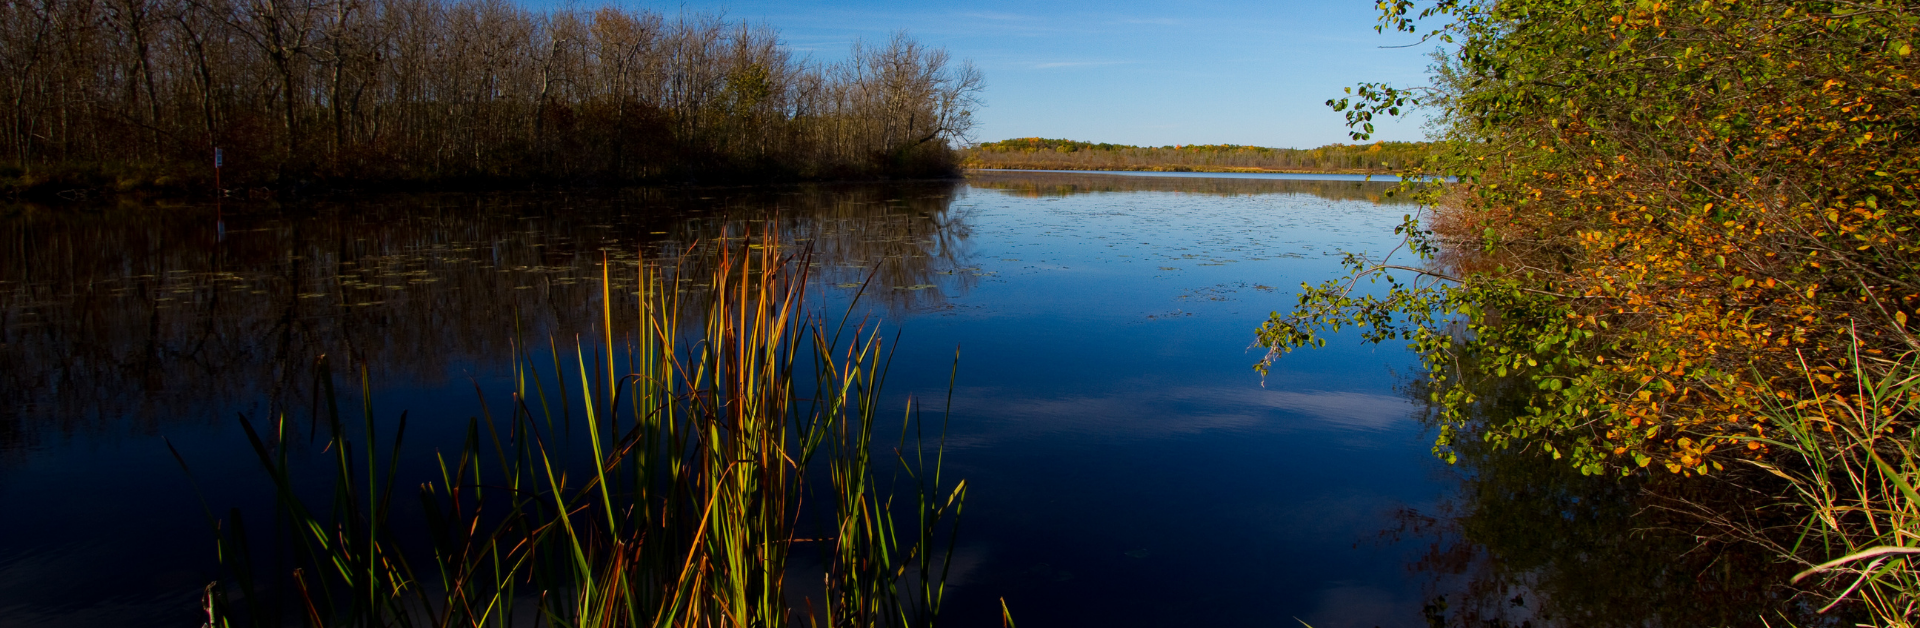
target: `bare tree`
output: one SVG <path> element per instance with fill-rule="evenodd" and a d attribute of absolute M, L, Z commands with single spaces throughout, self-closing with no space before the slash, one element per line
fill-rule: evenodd
<path fill-rule="evenodd" d="M 223 147 L 231 157 L 227 173 L 248 186 L 311 177 L 425 181 L 488 178 L 634 181 L 689 176 L 883 176 L 950 172 L 954 145 L 966 141 L 982 85 L 978 70 L 899 33 L 880 46 L 857 45 L 845 61 L 821 64 L 791 54 L 773 28 L 701 13 L 663 14 L 618 9 L 529 11 L 503 0 L 15 0 L 0 4 L 0 95 L 10 106 L 0 138 L 6 164 L 21 171 L 59 165 L 183 177 L 202 176 L 208 150 Z"/>

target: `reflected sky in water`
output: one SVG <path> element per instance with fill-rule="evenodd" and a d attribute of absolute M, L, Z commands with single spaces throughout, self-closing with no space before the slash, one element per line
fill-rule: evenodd
<path fill-rule="evenodd" d="M 1385 250 L 1396 242 L 1391 231 L 1410 207 L 1377 203 L 1383 184 L 1148 178 L 1051 173 L 981 177 L 954 208 L 971 216 L 974 263 L 993 273 L 948 312 L 908 320 L 905 342 L 923 356 L 958 343 L 964 353 L 955 416 L 955 460 L 970 486 L 962 565 L 969 568 L 954 607 L 965 615 L 1004 595 L 1019 620 L 1040 625 L 1270 625 L 1297 616 L 1319 627 L 1419 624 L 1420 589 L 1405 577 L 1403 549 L 1373 542 L 1394 507 L 1425 502 L 1438 495 L 1426 438 L 1392 374 L 1415 366 L 1404 351 L 1342 342 L 1285 359 L 1264 384 L 1252 370 L 1251 333 L 1268 312 L 1291 305 L 1295 286 L 1338 273 L 1338 250 Z M 935 395 L 940 382 L 915 382 L 916 393 Z"/>
<path fill-rule="evenodd" d="M 1419 625 L 1423 590 L 1406 569 L 1416 550 L 1375 541 L 1398 510 L 1433 503 L 1444 491 L 1425 433 L 1395 385 L 1415 364 L 1405 351 L 1342 338 L 1282 360 L 1264 383 L 1252 369 L 1251 332 L 1269 311 L 1291 306 L 1296 286 L 1336 275 L 1339 250 L 1386 250 L 1407 207 L 1377 182 L 993 172 L 965 182 L 557 195 L 425 196 L 294 207 L 15 209 L 0 219 L 0 498 L 15 515 L 0 520 L 0 625 L 145 625 L 169 614 L 192 620 L 192 593 L 217 575 L 198 500 L 160 438 L 181 448 L 216 509 L 258 502 L 266 486 L 247 460 L 233 414 L 301 413 L 311 399 L 314 357 L 367 365 L 380 412 L 410 411 L 419 453 L 456 435 L 477 408 L 474 388 L 504 394 L 508 340 L 589 334 L 598 311 L 600 259 L 612 260 L 617 295 L 640 257 L 698 266 L 712 242 L 772 229 L 812 249 L 822 310 L 840 312 L 871 274 L 856 311 L 901 334 L 888 385 L 897 409 L 911 395 L 939 409 L 956 347 L 962 355 L 953 400 L 949 469 L 970 482 L 949 607 L 954 626 L 995 624 L 1002 596 L 1023 625 L 1274 625 L 1300 617 L 1318 627 Z"/>

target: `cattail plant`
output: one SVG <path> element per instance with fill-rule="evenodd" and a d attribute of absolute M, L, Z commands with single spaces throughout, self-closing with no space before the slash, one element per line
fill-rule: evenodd
<path fill-rule="evenodd" d="M 610 265 L 603 265 L 601 328 L 569 348 L 549 339 L 546 360 L 516 341 L 510 398 L 501 406 L 483 396 L 459 446 L 434 454 L 435 477 L 406 480 L 415 490 L 420 516 L 395 517 L 400 472 L 407 421 L 403 412 L 386 439 L 368 402 L 357 427 L 348 426 L 323 365 L 323 434 L 306 440 L 283 414 L 263 426 L 241 423 L 277 493 L 277 551 L 289 567 L 271 572 L 239 509 L 214 522 L 230 582 L 207 589 L 211 625 L 410 626 L 932 626 L 938 621 L 965 485 L 942 477 L 944 418 L 931 448 L 910 399 L 897 446 L 886 452 L 874 439 L 885 420 L 881 394 L 891 348 L 872 326 L 807 312 L 807 254 L 790 254 L 770 235 L 726 241 L 702 292 L 688 292 L 675 269 L 640 263 L 637 319 L 629 326 L 616 322 Z M 319 452 L 333 472 L 331 492 L 318 498 L 296 485 L 294 451 Z M 820 567 L 803 569 L 789 560 L 816 551 Z"/>

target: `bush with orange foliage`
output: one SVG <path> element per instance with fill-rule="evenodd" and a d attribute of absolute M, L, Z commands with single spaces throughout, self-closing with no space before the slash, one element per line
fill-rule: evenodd
<path fill-rule="evenodd" d="M 1426 184 L 1427 226 L 1411 218 L 1404 227 L 1419 265 L 1357 255 L 1348 258 L 1353 276 L 1306 289 L 1294 311 L 1275 314 L 1259 331 L 1271 359 L 1346 325 L 1361 326 L 1371 341 L 1405 339 L 1424 356 L 1445 423 L 1436 451 L 1444 457 L 1476 399 L 1476 381 L 1518 377 L 1530 392 L 1524 413 L 1474 431 L 1499 445 L 1538 445 L 1593 474 L 1659 467 L 1675 473 L 1708 474 L 1735 456 L 1764 456 L 1769 449 L 1769 406 L 1840 407 L 1861 391 L 1860 372 L 1876 378 L 1920 345 L 1907 328 L 1920 305 L 1919 172 L 1920 8 L 1911 3 L 1862 1 L 1438 0 L 1415 15 L 1412 0 L 1383 1 L 1383 29 L 1421 33 L 1423 18 L 1447 21 L 1424 35 L 1454 43 L 1436 66 L 1434 86 L 1413 91 L 1371 84 L 1334 104 L 1365 137 L 1373 117 L 1419 103 L 1439 113 L 1441 153 L 1409 174 L 1455 176 L 1458 184 Z M 1361 280 L 1386 282 L 1385 291 L 1358 291 Z"/>

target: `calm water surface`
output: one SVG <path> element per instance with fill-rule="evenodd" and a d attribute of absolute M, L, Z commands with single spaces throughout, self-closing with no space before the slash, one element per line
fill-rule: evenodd
<path fill-rule="evenodd" d="M 984 169 L 975 171 L 975 177 L 982 175 L 995 177 L 1016 173 L 1067 175 L 1108 175 L 1134 177 L 1155 177 L 1221 179 L 1252 179 L 1257 180 L 1393 182 L 1399 182 L 1400 176 L 1390 174 L 1343 174 L 1309 173 L 1241 172 L 1190 172 L 1168 171 L 1106 171 Z"/>
<path fill-rule="evenodd" d="M 1318 627 L 1425 625 L 1421 609 L 1444 581 L 1412 570 L 1426 545 L 1388 540 L 1408 509 L 1431 510 L 1453 485 L 1400 386 L 1415 362 L 1400 347 L 1368 347 L 1347 336 L 1281 361 L 1264 383 L 1250 368 L 1252 331 L 1269 311 L 1290 307 L 1296 286 L 1335 275 L 1339 251 L 1389 249 L 1403 213 L 1378 182 L 986 172 L 966 182 L 578 194 L 430 195 L 296 206 L 20 208 L 0 218 L 0 511 L 0 626 L 190 625 L 197 589 L 218 577 L 201 500 L 165 443 L 187 458 L 212 510 L 259 505 L 266 491 L 234 416 L 304 415 L 312 401 L 315 358 L 367 367 L 378 413 L 411 412 L 410 452 L 456 441 L 480 391 L 504 396 L 511 337 L 565 339 L 593 329 L 602 256 L 620 273 L 640 257 L 698 263 L 699 243 L 771 227 L 815 249 L 822 308 L 842 308 L 869 272 L 874 286 L 856 309 L 902 335 L 888 386 L 895 398 L 944 399 L 953 352 L 961 351 L 948 462 L 970 485 L 949 607 L 954 626 L 996 625 L 1003 596 L 1023 626 L 1274 626 L 1302 619 Z"/>

